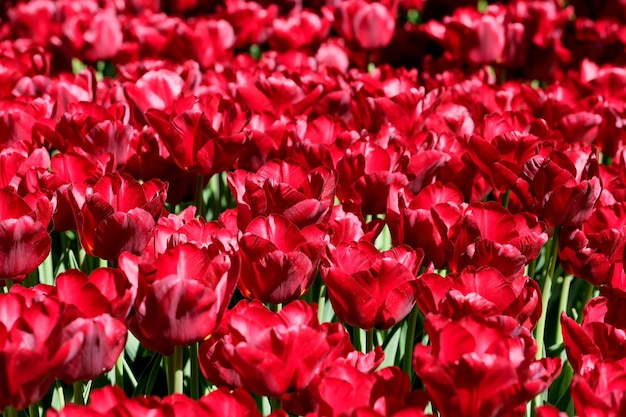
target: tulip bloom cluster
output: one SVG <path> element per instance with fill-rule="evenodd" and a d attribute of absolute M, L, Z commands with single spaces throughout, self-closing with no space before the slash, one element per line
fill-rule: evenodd
<path fill-rule="evenodd" d="M 401 0 L 280 1 L 242 0 L 10 0 L 0 6 L 0 411 L 5 416 L 135 415 L 365 417 L 418 417 L 619 416 L 626 415 L 626 93 L 626 4 L 622 1 L 503 0 L 499 1 Z"/>

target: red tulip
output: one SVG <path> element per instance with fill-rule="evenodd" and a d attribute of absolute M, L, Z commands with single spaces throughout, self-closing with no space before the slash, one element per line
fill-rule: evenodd
<path fill-rule="evenodd" d="M 167 112 L 160 109 L 151 109 L 146 112 L 146 117 L 150 124 L 158 133 L 161 140 L 178 166 L 184 171 L 196 173 L 201 176 L 210 176 L 216 173 L 230 169 L 238 157 L 247 136 L 242 131 L 246 123 L 246 115 L 236 104 L 216 95 L 209 95 L 199 99 L 193 96 L 181 97 L 174 102 L 171 110 Z"/>
<path fill-rule="evenodd" d="M 324 223 L 328 220 L 334 203 L 336 182 L 336 173 L 332 170 L 325 167 L 318 168 L 308 171 L 302 166 L 292 161 L 284 161 L 272 160 L 263 165 L 255 174 L 242 170 L 237 170 L 230 174 L 228 178 L 229 186 L 237 201 L 238 226 L 243 229 L 256 217 L 261 215 L 278 214 L 282 215 L 296 226 L 300 228 L 316 223 Z"/>
<path fill-rule="evenodd" d="M 331 368 L 322 378 L 315 392 L 319 402 L 317 411 L 306 415 L 312 417 L 344 417 L 358 415 L 363 411 L 365 415 L 378 416 L 392 416 L 404 409 L 412 411 L 409 415 L 417 417 L 423 416 L 422 407 L 415 406 L 411 407 L 406 403 L 410 396 L 410 382 L 408 376 L 395 366 L 368 373 L 362 372 L 352 366 L 340 365 Z"/>
<path fill-rule="evenodd" d="M 464 204 L 464 198 L 460 191 L 453 185 L 445 185 L 437 182 L 423 188 L 417 195 L 413 196 L 408 189 L 394 185 L 391 185 L 388 200 L 386 221 L 391 232 L 392 240 L 395 245 L 404 244 L 424 250 L 426 262 L 432 262 L 436 268 L 441 268 L 447 263 L 452 254 L 453 247 L 450 240 L 451 228 L 461 220 Z"/>
<path fill-rule="evenodd" d="M 576 166 L 564 153 L 553 151 L 545 157 L 539 155 L 527 161 L 523 167 L 523 175 L 512 189 L 527 206 L 529 210 L 534 212 L 550 226 L 574 226 L 582 223 L 590 217 L 601 192 L 601 185 L 594 168 L 598 164 L 593 155 L 589 157 L 583 173 L 577 173 Z"/>
<path fill-rule="evenodd" d="M 498 269 L 506 276 L 521 275 L 526 264 L 538 256 L 542 246 L 546 243 L 548 237 L 545 231 L 546 226 L 533 215 L 528 213 L 520 213 L 512 214 L 498 203 L 494 202 L 474 203 L 467 207 L 460 222 L 453 229 L 454 254 L 449 261 L 451 269 L 456 272 L 469 265 L 477 267 L 484 265 L 489 265 Z"/>
<path fill-rule="evenodd" d="M 419 295 L 417 302 L 423 314 L 437 313 L 456 320 L 470 314 L 479 314 L 485 317 L 504 315 L 512 317 L 521 325 L 530 330 L 534 328 L 542 312 L 541 296 L 537 282 L 525 276 L 512 277 L 503 275 L 499 270 L 488 266 L 477 268 L 471 266 L 464 269 L 459 273 L 450 273 L 445 277 L 432 273 L 423 274 L 418 279 Z"/>
<path fill-rule="evenodd" d="M 582 375 L 574 375 L 571 386 L 571 394 L 577 414 L 583 416 L 592 416 L 596 415 L 601 416 L 616 417 L 620 416 L 626 412 L 626 370 L 623 365 L 611 360 L 606 360 L 598 362 L 586 372 Z"/>
<path fill-rule="evenodd" d="M 158 180 L 147 181 L 141 184 L 127 175 L 116 174 L 103 176 L 93 187 L 88 187 L 82 196 L 77 185 L 73 188 L 71 202 L 77 226 L 81 244 L 88 254 L 110 260 L 116 260 L 121 252 L 128 251 L 137 254 L 141 253 L 147 245 L 156 220 L 161 214 L 165 200 L 167 185 Z"/>
<path fill-rule="evenodd" d="M 321 257 L 321 253 L 326 243 L 326 234 L 324 230 L 314 225 L 299 229 L 285 218 L 279 215 L 272 214 L 267 217 L 256 217 L 247 227 L 239 240 L 239 249 L 238 253 L 241 263 L 238 286 L 244 296 L 268 303 L 283 303 L 295 300 L 305 293 L 313 282 Z"/>
<path fill-rule="evenodd" d="M 249 302 L 243 300 L 225 316 L 218 330 L 200 345 L 199 361 L 202 371 L 206 378 L 219 386 L 240 387 L 257 394 L 278 397 L 307 387 L 332 351 L 345 337 L 345 330 L 337 323 L 327 323 L 319 325 L 315 306 L 310 306 L 301 301 L 297 301 L 287 304 L 279 313 L 273 313 L 257 301 Z"/>
<path fill-rule="evenodd" d="M 227 307 L 236 285 L 236 267 L 229 256 L 224 254 L 213 255 L 208 249 L 199 248 L 191 243 L 184 243 L 169 249 L 155 259 L 145 253 L 142 257 L 126 252 L 119 257 L 120 268 L 137 287 L 137 295 L 134 306 L 134 313 L 128 320 L 129 329 L 146 346 L 165 355 L 172 354 L 175 345 L 186 345 L 200 341 L 212 333 L 219 322 L 221 316 Z"/>
<path fill-rule="evenodd" d="M 0 378 L 3 382 L 0 386 L 0 409 L 10 406 L 21 409 L 42 399 L 55 379 L 63 363 L 73 358 L 75 347 L 70 343 L 64 343 L 61 318 L 62 306 L 55 298 L 37 294 L 35 290 L 22 288 L 16 284 L 9 294 L 0 294 Z"/>
<path fill-rule="evenodd" d="M 599 207 L 594 210 L 589 219 L 576 228 L 563 229 L 560 235 L 559 258 L 565 272 L 586 280 L 596 285 L 602 284 L 609 276 L 610 266 L 623 259 L 624 246 L 626 239 L 626 203 L 616 203 L 609 206 Z"/>
<path fill-rule="evenodd" d="M 426 317 L 425 328 L 430 338 L 431 346 L 416 345 L 414 352 L 413 364 L 415 371 L 422 381 L 430 398 L 443 417 L 452 416 L 456 417 L 485 415 L 494 416 L 524 416 L 526 403 L 545 390 L 558 375 L 561 368 L 560 358 L 548 358 L 535 361 L 536 344 L 529 331 L 509 317 L 497 316 L 486 318 L 476 315 L 471 315 L 455 320 L 431 314 Z"/>
<path fill-rule="evenodd" d="M 245 417 L 262 417 L 252 396 L 245 391 L 237 389 L 233 391 L 222 389 L 218 389 L 195 401 L 183 395 L 177 394 L 160 398 L 153 396 L 139 396 L 128 399 L 122 389 L 116 386 L 105 386 L 105 387 L 94 390 L 90 397 L 90 405 L 81 405 L 69 404 L 59 411 L 53 409 L 49 410 L 47 415 L 51 417 L 75 417 L 87 415 L 92 416 L 113 416 L 118 417 L 143 414 L 162 417 L 215 417 L 229 415 Z M 287 417 L 279 412 L 275 412 L 270 416 L 279 417 Z"/>
<path fill-rule="evenodd" d="M 413 250 L 406 246 L 400 246 L 381 253 L 369 242 L 361 241 L 349 243 L 341 243 L 335 248 L 329 250 L 328 257 L 321 269 L 322 278 L 327 285 L 329 299 L 338 318 L 348 324 L 368 330 L 373 328 L 388 329 L 409 314 L 415 304 L 418 295 L 417 274 L 423 258 L 423 251 Z"/>
<path fill-rule="evenodd" d="M 45 224 L 38 220 L 38 213 L 29 206 L 24 199 L 8 189 L 0 189 L 0 278 L 11 279 L 21 281 L 29 273 L 35 270 L 47 257 L 51 248 L 51 238 L 47 231 L 47 221 Z"/>

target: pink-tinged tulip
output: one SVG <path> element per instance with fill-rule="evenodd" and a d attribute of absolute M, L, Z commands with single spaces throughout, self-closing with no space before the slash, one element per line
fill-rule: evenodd
<path fill-rule="evenodd" d="M 238 255 L 241 263 L 240 267 L 238 287 L 244 296 L 267 303 L 285 303 L 297 299 L 307 291 L 316 276 L 323 249 L 326 244 L 326 232 L 316 225 L 310 226 L 300 229 L 284 217 L 272 214 L 267 217 L 256 217 L 246 228 L 244 232 L 240 237 Z"/>
<path fill-rule="evenodd" d="M 564 228 L 560 235 L 559 258 L 565 272 L 586 280 L 595 285 L 600 285 L 608 278 L 611 265 L 622 260 L 626 238 L 626 203 L 616 203 L 609 206 L 599 207 L 594 210 L 589 219 L 576 228 Z"/>
<path fill-rule="evenodd" d="M 128 251 L 138 255 L 146 248 L 156 221 L 162 212 L 166 197 L 167 185 L 158 180 L 153 180 L 141 183 L 126 175 L 120 175 L 116 173 L 101 177 L 93 187 L 86 188 L 75 186 L 72 190 L 71 201 L 80 240 L 82 246 L 89 255 L 115 261 L 122 252 Z M 84 189 L 81 193 L 80 187 Z"/>
<path fill-rule="evenodd" d="M 51 248 L 51 238 L 47 231 L 47 221 L 44 225 L 39 219 L 37 211 L 32 209 L 26 201 L 18 195 L 8 189 L 0 189 L 0 279 L 12 279 L 19 282 L 29 273 L 36 269 L 47 257 Z"/>
<path fill-rule="evenodd" d="M 439 43 L 449 52 L 453 59 L 460 61 L 478 65 L 485 64 L 508 64 L 516 55 L 516 49 L 519 48 L 524 35 L 525 28 L 522 24 L 507 21 L 507 11 L 505 6 L 499 5 L 489 6 L 485 13 L 481 13 L 475 8 L 457 8 L 452 16 L 445 16 L 442 22 L 432 20 L 424 25 L 424 29 L 431 38 Z"/>
<path fill-rule="evenodd" d="M 161 140 L 176 163 L 182 170 L 195 173 L 201 176 L 210 176 L 216 173 L 230 169 L 238 157 L 246 140 L 246 136 L 242 131 L 246 124 L 246 114 L 234 103 L 216 95 L 209 95 L 199 99 L 193 96 L 181 97 L 174 102 L 172 108 L 167 112 L 160 109 L 151 109 L 146 112 L 146 117 L 151 126 L 157 131 Z"/>
<path fill-rule="evenodd" d="M 325 223 L 329 218 L 333 206 L 337 179 L 335 171 L 325 167 L 320 167 L 308 171 L 301 165 L 293 161 L 272 160 L 263 165 L 256 173 L 251 173 L 244 170 L 237 170 L 229 174 L 228 180 L 229 186 L 237 202 L 238 226 L 243 229 L 257 216 L 266 216 L 272 214 L 280 214 L 300 228 L 317 223 Z"/>
<path fill-rule="evenodd" d="M 527 402 L 546 389 L 561 371 L 561 361 L 557 358 L 535 359 L 537 346 L 529 330 L 520 326 L 514 319 L 504 316 L 484 317 L 472 314 L 455 321 L 438 315 L 426 315 L 425 328 L 430 338 L 431 346 L 417 345 L 414 350 L 413 365 L 416 373 L 422 381 L 430 398 L 442 417 L 498 416 L 524 416 Z"/>
<path fill-rule="evenodd" d="M 373 328 L 388 329 L 409 314 L 415 304 L 418 295 L 417 274 L 423 258 L 423 251 L 414 250 L 406 246 L 399 246 L 381 253 L 370 242 L 360 241 L 361 242 L 342 243 L 328 251 L 327 259 L 321 269 L 322 278 L 328 287 L 328 295 L 336 315 L 341 320 L 353 326 L 368 330 Z"/>
<path fill-rule="evenodd" d="M 214 254 L 208 249 L 199 248 L 191 243 L 184 243 L 169 249 L 155 259 L 145 253 L 142 257 L 126 252 L 119 257 L 120 268 L 137 287 L 137 294 L 134 306 L 134 312 L 128 319 L 129 328 L 142 343 L 151 349 L 166 355 L 172 354 L 175 345 L 188 345 L 202 340 L 213 332 L 228 304 L 236 286 L 237 265 L 227 254 Z"/>
<path fill-rule="evenodd" d="M 172 106 L 183 91 L 185 84 L 184 79 L 179 75 L 171 70 L 163 69 L 149 71 L 144 74 L 135 82 L 128 82 L 124 84 L 124 91 L 129 101 L 135 108 L 134 119 L 142 121 L 147 110 L 152 109 L 165 110 Z"/>
<path fill-rule="evenodd" d="M 391 41 L 393 37 L 395 29 L 395 18 L 392 11 L 387 8 L 384 4 L 376 2 L 372 3 L 361 0 L 350 0 L 341 2 L 335 13 L 335 28 L 346 42 L 354 44 L 363 49 L 368 50 L 381 48 L 387 46 Z"/>
<path fill-rule="evenodd" d="M 459 273 L 450 273 L 445 277 L 432 273 L 423 274 L 418 279 L 418 283 L 420 295 L 417 301 L 418 305 L 423 313 L 437 313 L 456 320 L 470 314 L 479 314 L 485 317 L 503 315 L 512 317 L 521 325 L 531 330 L 534 328 L 542 312 L 541 295 L 537 282 L 525 276 L 512 277 L 503 275 L 499 270 L 488 266 L 477 268 L 471 266 L 464 269 Z"/>
<path fill-rule="evenodd" d="M 436 268 L 442 268 L 448 261 L 452 254 L 453 247 L 450 239 L 450 228 L 461 220 L 464 204 L 464 198 L 460 191 L 452 184 L 446 185 L 437 182 L 424 187 L 415 197 L 407 188 L 391 185 L 388 199 L 386 221 L 389 227 L 394 245 L 405 244 L 415 248 L 421 248 L 424 252 L 426 263 L 432 262 Z"/>
<path fill-rule="evenodd" d="M 326 38 L 330 29 L 332 16 L 324 16 L 326 10 L 322 9 L 322 16 L 307 10 L 301 10 L 293 9 L 289 16 L 276 18 L 273 23 L 273 31 L 272 36 L 269 41 L 273 49 L 282 50 L 298 50 L 320 41 Z"/>
<path fill-rule="evenodd" d="M 122 46 L 123 40 L 123 34 L 120 21 L 113 8 L 90 10 L 86 8 L 73 15 L 67 16 L 61 25 L 61 33 L 75 52 L 86 60 L 92 62 L 114 58 Z"/>
<path fill-rule="evenodd" d="M 586 372 L 582 375 L 574 375 L 571 386 L 571 394 L 577 414 L 581 416 L 597 416 L 618 417 L 626 413 L 626 370 L 623 365 L 612 360 L 604 360 L 598 362 Z"/>
<path fill-rule="evenodd" d="M 0 294 L 0 378 L 3 382 L 0 386 L 0 410 L 10 405 L 20 410 L 42 399 L 57 376 L 61 366 L 66 361 L 72 359 L 75 349 L 70 343 L 64 343 L 62 336 L 62 305 L 53 297 L 37 294 L 35 290 L 21 288 L 17 284 L 9 294 Z"/>
<path fill-rule="evenodd" d="M 218 330 L 200 345 L 199 362 L 205 378 L 219 386 L 240 387 L 257 394 L 275 397 L 281 397 L 286 394 L 305 389 L 319 372 L 326 359 L 345 338 L 346 332 L 339 323 L 318 324 L 316 306 L 308 305 L 302 301 L 297 301 L 287 304 L 279 313 L 273 313 L 257 301 L 250 302 L 243 300 L 226 314 Z"/>

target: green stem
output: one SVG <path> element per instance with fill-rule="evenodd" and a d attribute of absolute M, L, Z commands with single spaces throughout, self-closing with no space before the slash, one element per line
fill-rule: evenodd
<path fill-rule="evenodd" d="M 272 413 L 274 411 L 281 410 L 283 406 L 282 403 L 282 398 L 278 398 L 270 397 L 270 401 Z"/>
<path fill-rule="evenodd" d="M 56 383 L 55 391 L 56 391 L 59 403 L 59 410 L 65 407 L 65 395 L 62 383 L 59 379 L 56 379 L 55 385 Z"/>
<path fill-rule="evenodd" d="M 403 361 L 403 369 L 410 377 L 412 374 L 412 356 L 415 345 L 414 341 L 415 337 L 415 334 L 419 312 L 419 308 L 415 305 L 409 316 L 407 333 L 406 342 L 406 346 Z"/>
<path fill-rule="evenodd" d="M 183 346 L 175 346 L 174 353 L 168 357 L 167 365 L 169 369 L 168 370 L 168 382 L 169 394 L 171 395 L 175 393 L 182 394 L 183 392 Z"/>
<path fill-rule="evenodd" d="M 529 263 L 528 268 L 528 276 L 532 279 L 536 278 L 535 277 L 536 268 L 537 264 L 537 259 L 535 258 Z"/>
<path fill-rule="evenodd" d="M 365 348 L 366 352 L 365 353 L 371 352 L 374 348 L 375 342 L 374 344 L 375 329 L 373 328 L 366 331 L 366 344 Z"/>
<path fill-rule="evenodd" d="M 4 414 L 7 417 L 16 417 L 18 416 L 18 412 L 14 407 L 10 406 L 8 406 L 4 411 L 3 415 Z"/>
<path fill-rule="evenodd" d="M 192 343 L 190 347 L 191 374 L 190 389 L 191 398 L 195 400 L 199 399 L 199 379 L 200 371 L 199 373 L 198 352 L 198 343 Z"/>
<path fill-rule="evenodd" d="M 50 252 L 42 264 L 38 268 L 39 278 L 39 282 L 45 284 L 50 285 L 54 285 L 54 277 L 52 255 L 52 250 Z"/>
<path fill-rule="evenodd" d="M 39 417 L 39 409 L 37 404 L 32 404 L 28 406 L 29 412 L 29 417 Z"/>
<path fill-rule="evenodd" d="M 197 215 L 202 218 L 205 218 L 206 214 L 206 207 L 204 201 L 203 195 L 204 185 L 204 176 L 198 175 L 196 180 L 195 191 L 195 203 L 197 210 Z"/>
<path fill-rule="evenodd" d="M 536 356 L 538 360 L 543 357 L 546 320 L 548 308 L 548 304 L 550 299 L 554 273 L 558 256 L 559 232 L 558 225 L 554 230 L 554 234 L 551 240 L 549 251 L 549 256 L 543 279 L 542 292 L 542 312 L 535 331 L 535 336 L 537 344 L 537 352 Z"/>
<path fill-rule="evenodd" d="M 325 284 L 321 284 L 318 300 L 318 320 L 321 324 L 322 323 L 324 318 L 324 312 L 326 300 L 326 288 Z"/>
<path fill-rule="evenodd" d="M 352 342 L 353 345 L 357 351 L 362 351 L 361 340 L 361 334 L 360 336 L 361 329 L 357 327 L 351 326 L 350 325 L 351 330 L 351 334 Z"/>
<path fill-rule="evenodd" d="M 507 189 L 503 196 L 502 201 L 502 203 L 503 207 L 508 209 L 508 206 L 510 198 L 510 189 Z"/>
<path fill-rule="evenodd" d="M 84 390 L 84 382 L 82 381 L 77 381 L 73 383 L 74 392 L 73 399 L 73 403 L 79 405 L 84 405 L 84 398 L 83 394 Z"/>
<path fill-rule="evenodd" d="M 5 279 L 4 282 L 5 282 L 6 292 L 8 293 L 11 289 L 14 284 L 12 279 Z"/>
<path fill-rule="evenodd" d="M 560 318 L 561 313 L 567 310 L 568 301 L 571 284 L 573 280 L 573 275 L 569 274 L 564 277 L 561 290 L 561 294 L 559 302 L 559 316 L 557 320 L 556 340 L 555 342 L 557 346 L 563 343 L 562 326 Z"/>
<path fill-rule="evenodd" d="M 270 303 L 269 302 L 268 307 L 272 312 L 276 313 L 280 312 L 282 308 L 282 304 L 280 303 Z"/>
<path fill-rule="evenodd" d="M 578 318 L 578 324 L 582 322 L 584 308 L 592 297 L 593 297 L 593 293 L 595 289 L 595 286 L 589 282 L 586 282 L 587 287 L 586 288 L 585 293 L 583 297 L 581 306 Z"/>
<path fill-rule="evenodd" d="M 111 372 L 115 382 L 115 385 L 119 387 L 124 391 L 124 351 L 122 351 L 117 360 L 113 370 Z"/>

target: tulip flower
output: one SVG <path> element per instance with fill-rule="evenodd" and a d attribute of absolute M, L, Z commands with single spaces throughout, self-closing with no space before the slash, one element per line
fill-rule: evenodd
<path fill-rule="evenodd" d="M 386 330 L 407 316 L 415 304 L 418 295 L 417 274 L 423 258 L 423 251 L 413 250 L 407 246 L 400 246 L 381 253 L 371 243 L 364 241 L 349 243 L 341 243 L 336 247 L 328 250 L 327 258 L 321 268 L 322 278 L 328 287 L 328 295 L 336 315 L 341 320 L 353 326 L 368 330 L 374 328 Z"/>
<path fill-rule="evenodd" d="M 301 165 L 293 161 L 284 161 L 272 160 L 263 165 L 256 173 L 251 173 L 244 170 L 237 170 L 230 174 L 228 180 L 230 188 L 237 201 L 239 227 L 243 229 L 258 215 L 280 214 L 300 228 L 316 223 L 324 223 L 329 219 L 335 197 L 336 173 L 325 166 L 308 171 Z"/>
<path fill-rule="evenodd" d="M 413 365 L 416 373 L 424 383 L 426 391 L 442 417 L 467 417 L 481 415 L 498 416 L 523 415 L 527 402 L 546 389 L 561 371 L 561 361 L 557 358 L 547 358 L 535 360 L 537 346 L 529 331 L 509 317 L 497 316 L 487 318 L 477 315 L 469 315 L 455 321 L 438 315 L 430 314 L 426 317 L 425 329 L 430 338 L 431 346 L 417 345 L 414 350 Z"/>
<path fill-rule="evenodd" d="M 17 284 L 9 294 L 0 294 L 0 378 L 3 382 L 0 386 L 0 409 L 11 406 L 19 410 L 42 399 L 58 374 L 63 363 L 72 359 L 76 348 L 72 341 L 65 343 L 62 334 L 62 306 L 55 298 L 42 295 L 31 289 L 23 289 Z"/>
<path fill-rule="evenodd" d="M 34 270 L 47 258 L 51 248 L 51 238 L 47 231 L 47 222 L 44 224 L 38 220 L 38 213 L 30 207 L 26 201 L 15 193 L 7 189 L 0 189 L 0 279 L 11 279 L 15 281 L 21 281 L 26 275 Z"/>
<path fill-rule="evenodd" d="M 279 215 L 272 215 L 265 217 L 257 217 L 249 224 L 240 238 L 238 255 L 241 263 L 238 286 L 244 296 L 268 303 L 283 303 L 295 300 L 306 292 L 315 278 L 323 249 L 326 243 L 326 235 L 325 230 L 315 225 L 299 229 L 285 218 Z"/>
<path fill-rule="evenodd" d="M 78 185 L 73 188 L 71 202 L 81 244 L 89 255 L 115 261 L 122 252 L 127 251 L 138 254 L 145 249 L 156 221 L 161 214 L 165 202 L 167 185 L 158 180 L 147 181 L 141 184 L 127 175 L 120 175 L 116 173 L 101 177 L 93 187 L 87 187 L 82 193 Z"/>
<path fill-rule="evenodd" d="M 147 253 L 140 257 L 128 252 L 123 253 L 119 259 L 120 268 L 137 288 L 137 294 L 134 306 L 134 314 L 129 317 L 128 324 L 134 335 L 146 346 L 165 355 L 172 355 L 175 346 L 184 346 L 202 340 L 214 331 L 233 294 L 236 283 L 236 266 L 230 256 L 223 254 L 214 254 L 205 248 L 200 248 L 190 243 L 184 243 L 168 249 L 155 259 Z"/>
<path fill-rule="evenodd" d="M 337 323 L 318 324 L 316 308 L 301 301 L 295 301 L 288 304 L 278 313 L 273 313 L 257 301 L 250 302 L 243 300 L 227 313 L 217 331 L 201 344 L 199 356 L 200 366 L 205 377 L 218 386 L 240 387 L 257 394 L 280 398 L 285 394 L 306 388 L 320 370 L 326 359 L 345 338 L 345 330 Z"/>

